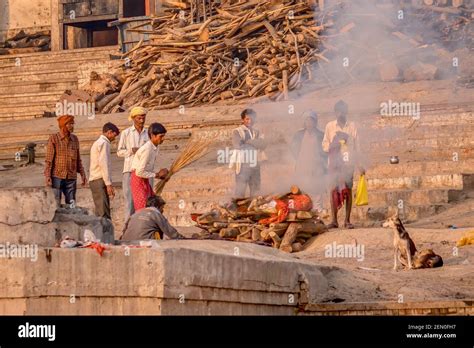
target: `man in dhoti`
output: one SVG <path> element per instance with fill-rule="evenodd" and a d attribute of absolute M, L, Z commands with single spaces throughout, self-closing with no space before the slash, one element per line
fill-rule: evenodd
<path fill-rule="evenodd" d="M 157 146 L 163 142 L 167 131 L 163 125 L 159 123 L 152 123 L 148 129 L 148 135 L 150 140 L 145 143 L 135 154 L 131 167 L 131 177 L 130 182 L 133 201 L 135 211 L 145 208 L 147 199 L 152 196 L 154 196 L 154 192 L 149 180 L 151 178 L 163 179 L 167 176 L 168 170 L 164 168 L 157 173 L 155 171 L 155 164 L 159 149 Z"/>
<path fill-rule="evenodd" d="M 248 186 L 250 197 L 257 195 L 260 189 L 261 179 L 260 166 L 260 162 L 264 161 L 266 157 L 263 151 L 265 147 L 264 137 L 254 126 L 257 115 L 255 111 L 251 109 L 246 109 L 241 112 L 242 125 L 233 130 L 232 137 L 233 149 L 230 161 L 229 168 L 235 168 L 235 198 L 241 198 L 245 197 L 246 191 Z"/>
<path fill-rule="evenodd" d="M 350 221 L 351 210 L 352 206 L 352 197 L 353 177 L 356 164 L 361 159 L 357 158 L 360 150 L 357 133 L 357 129 L 354 123 L 347 120 L 348 110 L 348 106 L 344 101 L 340 100 L 335 105 L 334 109 L 336 116 L 336 120 L 329 122 L 326 126 L 324 137 L 322 145 L 324 151 L 328 153 L 328 168 L 330 191 L 332 221 L 328 228 L 335 228 L 339 227 L 337 219 L 338 210 L 341 208 L 345 200 L 345 218 L 344 227 L 350 229 L 354 228 Z M 360 168 L 361 174 L 364 174 L 364 170 Z"/>
<path fill-rule="evenodd" d="M 318 129 L 318 115 L 313 111 L 309 111 L 304 114 L 304 128 L 296 132 L 292 140 L 291 147 L 291 151 L 294 157 L 295 161 L 294 183 L 311 196 L 313 201 L 313 207 L 320 212 L 323 208 L 322 195 L 325 189 L 325 178 L 327 157 L 322 148 L 322 144 L 324 133 Z"/>

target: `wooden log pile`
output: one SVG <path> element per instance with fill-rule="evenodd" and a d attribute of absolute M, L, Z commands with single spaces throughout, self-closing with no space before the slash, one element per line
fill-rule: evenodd
<path fill-rule="evenodd" d="M 204 232 L 203 238 L 218 239 L 256 243 L 262 245 L 272 246 L 287 253 L 302 251 L 309 239 L 328 230 L 315 211 L 311 210 L 311 205 L 303 208 L 294 205 L 293 200 L 299 197 L 310 198 L 293 186 L 291 193 L 261 197 L 238 199 L 233 199 L 232 204 L 225 206 L 215 205 L 211 211 L 203 214 L 192 214 L 192 218 Z M 281 209 L 286 211 L 283 217 Z"/>
<path fill-rule="evenodd" d="M 148 35 L 149 42 L 142 41 L 123 56 L 124 66 L 115 73 L 113 79 L 119 82 L 118 87 L 107 83 L 97 95 L 96 102 L 104 104 L 99 112 L 108 113 L 126 109 L 133 105 L 139 105 L 154 109 L 170 108 L 185 105 L 192 106 L 213 103 L 222 100 L 235 100 L 252 97 L 267 96 L 273 100 L 287 97 L 289 91 L 312 79 L 310 65 L 320 59 L 327 60 L 319 48 L 320 34 L 327 26 L 331 26 L 330 13 L 324 17 L 324 24 L 315 19 L 318 8 L 316 1 L 298 1 L 294 0 L 260 1 L 253 0 L 234 4 L 230 2 L 209 2 L 212 6 L 202 23 L 191 23 L 191 12 L 184 10 L 152 19 L 128 30 L 136 31 Z M 151 24 L 151 30 L 140 29 Z M 101 98 L 107 98 L 105 103 Z"/>
<path fill-rule="evenodd" d="M 15 54 L 30 53 L 50 50 L 50 44 L 51 38 L 50 31 L 40 31 L 35 33 L 29 34 L 25 33 L 22 29 L 16 35 L 8 39 L 4 42 L 0 42 L 0 55 Z"/>

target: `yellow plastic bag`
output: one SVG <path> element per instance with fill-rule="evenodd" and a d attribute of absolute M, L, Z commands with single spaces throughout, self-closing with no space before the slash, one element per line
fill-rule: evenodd
<path fill-rule="evenodd" d="M 357 187 L 355 202 L 356 205 L 359 206 L 368 205 L 368 198 L 367 183 L 365 179 L 365 175 L 360 175 L 359 181 Z"/>

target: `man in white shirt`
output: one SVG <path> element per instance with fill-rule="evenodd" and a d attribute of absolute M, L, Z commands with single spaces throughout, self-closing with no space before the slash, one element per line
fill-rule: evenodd
<path fill-rule="evenodd" d="M 262 134 L 258 130 L 253 127 L 257 117 L 256 112 L 252 109 L 244 109 L 241 114 L 242 124 L 232 131 L 233 153 L 228 167 L 233 168 L 235 165 L 235 198 L 249 197 L 244 194 L 246 194 L 247 185 L 249 188 L 249 196 L 252 197 L 259 193 L 261 181 L 261 174 L 260 163 L 266 160 L 266 156 L 264 152 L 265 144 Z"/>
<path fill-rule="evenodd" d="M 117 153 L 118 156 L 124 158 L 124 164 L 122 182 L 122 186 L 125 202 L 125 206 L 124 210 L 125 214 L 125 222 L 135 211 L 132 198 L 130 185 L 131 167 L 134 156 L 140 147 L 144 145 L 149 139 L 148 133 L 144 126 L 145 125 L 147 110 L 142 107 L 135 107 L 130 110 L 129 121 L 133 121 L 133 125 L 123 131 L 120 137 Z"/>
<path fill-rule="evenodd" d="M 332 221 L 328 228 L 338 228 L 337 213 L 345 201 L 345 218 L 344 227 L 350 229 L 354 228 L 350 221 L 351 210 L 352 206 L 352 198 L 353 178 L 355 167 L 359 165 L 359 170 L 363 175 L 366 171 L 360 167 L 360 149 L 357 129 L 354 123 L 347 120 L 348 110 L 348 106 L 344 101 L 340 100 L 335 105 L 334 109 L 336 116 L 336 120 L 330 122 L 326 125 L 324 137 L 322 144 L 323 150 L 328 153 L 328 172 L 330 179 L 330 193 Z"/>
<path fill-rule="evenodd" d="M 148 133 L 150 140 L 143 145 L 135 154 L 131 167 L 131 175 L 130 182 L 134 207 L 136 211 L 146 207 L 146 202 L 148 198 L 154 195 L 154 192 L 149 179 L 155 178 L 164 179 L 168 173 L 168 169 L 161 169 L 157 174 L 155 171 L 155 163 L 158 152 L 158 145 L 163 142 L 167 131 L 163 125 L 159 123 L 152 123 L 148 129 Z"/>
<path fill-rule="evenodd" d="M 120 132 L 117 126 L 111 123 L 106 123 L 103 127 L 103 134 L 94 143 L 91 148 L 90 157 L 90 167 L 89 186 L 91 190 L 95 206 L 95 214 L 100 217 L 111 219 L 110 204 L 110 198 L 114 198 L 115 194 L 112 184 L 110 152 L 110 145 L 120 133 Z"/>

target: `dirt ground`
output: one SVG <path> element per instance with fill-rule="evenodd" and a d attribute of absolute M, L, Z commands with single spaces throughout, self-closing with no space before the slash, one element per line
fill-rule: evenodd
<path fill-rule="evenodd" d="M 433 250 L 444 259 L 444 267 L 432 269 L 402 270 L 400 265 L 398 271 L 393 270 L 392 230 L 381 228 L 341 230 L 332 230 L 315 238 L 305 251 L 295 254 L 295 257 L 326 266 L 325 273 L 328 279 L 331 290 L 327 298 L 328 302 L 398 301 L 401 297 L 404 302 L 438 300 L 474 299 L 474 245 L 456 248 L 456 242 L 465 233 L 474 229 L 430 229 L 408 228 L 410 235 L 419 250 L 428 248 Z M 325 256 L 325 247 L 334 243 L 338 245 L 345 244 L 358 244 L 364 247 L 363 258 L 333 258 Z"/>

